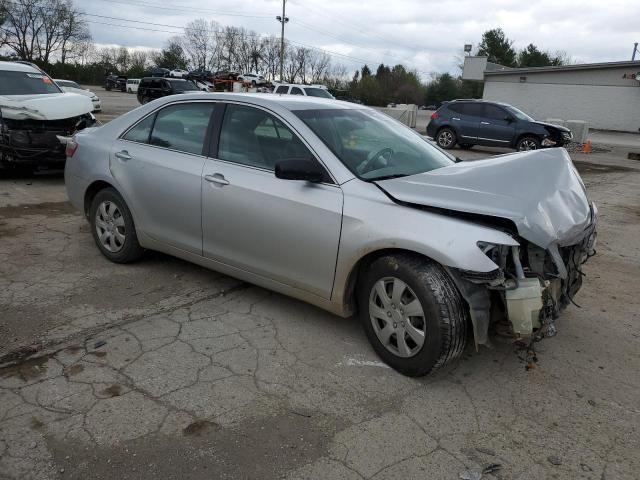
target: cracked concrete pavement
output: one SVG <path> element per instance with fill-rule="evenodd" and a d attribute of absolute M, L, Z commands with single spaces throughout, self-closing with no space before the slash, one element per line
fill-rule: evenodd
<path fill-rule="evenodd" d="M 379 362 L 355 319 L 341 319 L 308 305 L 158 253 L 150 253 L 139 263 L 124 266 L 111 264 L 100 255 L 81 216 L 67 204 L 62 180 L 58 175 L 0 181 L 0 357 L 15 361 L 0 368 L 0 479 L 115 478 L 129 479 L 174 478 L 402 479 L 411 478 L 457 479 L 462 472 L 498 462 L 503 468 L 484 478 L 515 479 L 637 479 L 640 471 L 640 371 L 638 283 L 640 279 L 640 164 L 613 154 L 575 157 L 591 195 L 601 208 L 598 255 L 586 265 L 586 283 L 576 300 L 582 308 L 570 306 L 558 322 L 559 335 L 537 344 L 537 367 L 527 371 L 509 341 L 493 336 L 494 348 L 476 352 L 471 345 L 460 362 L 430 378 L 406 379 Z M 484 154 L 474 150 L 461 153 L 471 159 Z"/>

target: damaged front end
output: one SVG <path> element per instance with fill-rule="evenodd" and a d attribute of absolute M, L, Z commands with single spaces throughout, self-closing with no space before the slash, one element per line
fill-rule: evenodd
<path fill-rule="evenodd" d="M 10 169 L 29 168 L 60 168 L 64 166 L 65 158 L 65 146 L 59 137 L 71 137 L 78 131 L 95 124 L 96 120 L 92 113 L 87 113 L 69 118 L 53 120 L 46 120 L 29 118 L 21 119 L 12 119 L 4 117 L 0 111 L 0 168 Z"/>
<path fill-rule="evenodd" d="M 595 252 L 597 233 L 597 207 L 591 203 L 589 224 L 586 229 L 567 242 L 553 243 L 545 249 L 518 237 L 519 246 L 509 246 L 478 242 L 478 248 L 499 267 L 492 272 L 480 273 L 450 268 L 450 273 L 463 296 L 469 305 L 476 344 L 488 344 L 488 331 L 491 324 L 499 329 L 506 326 L 508 333 L 516 338 L 526 338 L 539 339 L 556 334 L 555 321 L 563 309 L 570 303 L 574 303 L 574 297 L 581 287 L 584 274 L 581 267 Z"/>

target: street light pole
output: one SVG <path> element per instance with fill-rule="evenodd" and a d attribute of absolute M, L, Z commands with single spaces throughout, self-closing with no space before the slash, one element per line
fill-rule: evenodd
<path fill-rule="evenodd" d="M 284 55 L 285 51 L 284 38 L 285 23 L 289 22 L 289 18 L 285 14 L 286 0 L 283 0 L 282 11 L 282 16 L 277 16 L 276 18 L 281 24 L 281 38 L 280 61 L 280 81 L 282 82 L 284 79 L 283 71 L 284 73 Z"/>

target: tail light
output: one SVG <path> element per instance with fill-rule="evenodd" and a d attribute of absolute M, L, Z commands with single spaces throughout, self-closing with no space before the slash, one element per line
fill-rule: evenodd
<path fill-rule="evenodd" d="M 75 154 L 79 147 L 79 144 L 73 138 L 69 140 L 66 142 L 65 154 L 67 158 L 72 158 L 74 154 Z"/>
<path fill-rule="evenodd" d="M 430 120 L 435 120 L 439 118 L 439 114 L 436 112 L 438 111 L 434 112 L 433 112 L 430 118 L 432 119 Z"/>

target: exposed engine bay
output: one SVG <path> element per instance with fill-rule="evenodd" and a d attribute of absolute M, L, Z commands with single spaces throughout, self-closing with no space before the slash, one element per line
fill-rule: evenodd
<path fill-rule="evenodd" d="M 78 131 L 93 125 L 96 121 L 94 116 L 88 113 L 64 119 L 56 120 L 22 119 L 19 120 L 4 118 L 0 112 L 0 168 L 34 168 L 38 167 L 57 168 L 64 166 L 65 156 L 65 146 L 58 137 L 70 137 Z"/>

